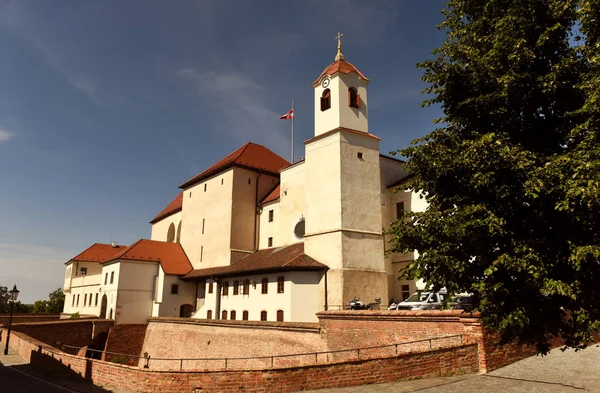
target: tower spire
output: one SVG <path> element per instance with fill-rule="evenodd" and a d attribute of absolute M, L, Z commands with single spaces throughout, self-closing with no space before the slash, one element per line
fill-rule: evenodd
<path fill-rule="evenodd" d="M 335 59 L 335 61 L 344 60 L 344 57 L 342 53 L 342 50 L 341 37 L 344 35 L 339 32 L 338 33 L 336 37 L 337 41 L 337 53 Z"/>

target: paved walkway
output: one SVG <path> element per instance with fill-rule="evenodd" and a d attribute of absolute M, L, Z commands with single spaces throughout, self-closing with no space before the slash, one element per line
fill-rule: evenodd
<path fill-rule="evenodd" d="M 41 374 L 16 354 L 9 352 L 9 355 L 3 355 L 3 350 L 0 354 L 0 392 L 5 393 L 29 393 L 33 392 L 56 393 L 131 393 L 124 390 L 113 388 L 102 388 L 94 385 L 87 381 L 62 378 L 47 374 Z"/>
<path fill-rule="evenodd" d="M 485 393 L 489 392 L 518 393 L 524 392 L 539 393 L 564 393 L 587 392 L 600 392 L 600 346 L 597 345 L 578 352 L 571 350 L 563 352 L 558 349 L 553 350 L 547 357 L 531 357 L 487 374 L 444 378 L 438 378 L 394 383 L 378 384 L 347 388 L 327 389 L 312 391 L 303 393 L 393 393 L 417 392 L 422 393 Z"/>

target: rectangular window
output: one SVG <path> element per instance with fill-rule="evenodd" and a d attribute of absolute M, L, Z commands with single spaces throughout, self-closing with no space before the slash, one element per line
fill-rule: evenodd
<path fill-rule="evenodd" d="M 224 179 L 221 179 L 221 185 L 225 184 L 224 183 Z"/>
<path fill-rule="evenodd" d="M 71 267 L 69 267 L 68 269 L 67 267 L 65 278 L 69 278 L 70 277 Z"/>
<path fill-rule="evenodd" d="M 95 295 L 95 306 L 98 306 L 98 299 L 99 295 L 97 292 Z"/>
<path fill-rule="evenodd" d="M 86 267 L 82 267 L 80 270 L 80 275 L 82 276 L 86 276 L 87 274 L 87 269 Z"/>
<path fill-rule="evenodd" d="M 203 246 L 201 246 L 200 258 L 200 262 L 204 261 L 203 260 Z"/>
<path fill-rule="evenodd" d="M 402 285 L 401 288 L 401 293 L 402 299 L 403 301 L 407 299 L 411 296 L 410 295 L 409 285 Z"/>
<path fill-rule="evenodd" d="M 238 295 L 239 293 L 239 281 L 237 280 L 236 279 L 233 283 L 233 295 Z"/>
<path fill-rule="evenodd" d="M 243 310 L 242 319 L 244 320 L 248 320 L 249 315 L 247 310 L 245 310 L 244 312 Z"/>
<path fill-rule="evenodd" d="M 233 309 L 230 313 L 230 320 L 236 320 L 236 311 L 234 310 Z"/>
<path fill-rule="evenodd" d="M 110 284 L 113 284 L 114 280 L 114 271 L 112 271 L 110 277 Z"/>
<path fill-rule="evenodd" d="M 404 212 L 404 202 L 398 202 L 400 203 L 396 203 L 396 219 L 397 219 L 403 216 Z"/>
<path fill-rule="evenodd" d="M 205 230 L 205 220 L 203 217 L 202 222 L 202 234 L 204 234 Z"/>
<path fill-rule="evenodd" d="M 79 306 L 79 302 L 80 296 L 78 293 L 77 297 L 76 306 L 78 307 Z"/>
<path fill-rule="evenodd" d="M 248 183 L 250 186 L 251 182 L 251 178 L 248 179 Z"/>
<path fill-rule="evenodd" d="M 273 237 L 269 237 L 268 240 L 268 247 L 272 247 L 273 245 Z"/>
<path fill-rule="evenodd" d="M 265 311 L 261 311 L 261 321 L 267 321 L 267 312 Z"/>
<path fill-rule="evenodd" d="M 87 304 L 87 294 L 84 294 L 84 299 L 83 306 L 86 306 Z"/>
<path fill-rule="evenodd" d="M 104 285 L 107 285 L 108 279 L 108 271 L 105 275 Z"/>
<path fill-rule="evenodd" d="M 357 154 L 357 158 L 360 160 L 364 159 L 363 158 L 363 154 L 362 152 L 358 152 Z"/>
<path fill-rule="evenodd" d="M 208 293 L 211 294 L 213 293 L 213 282 L 209 282 L 208 285 Z"/>
<path fill-rule="evenodd" d="M 76 297 L 74 293 L 72 296 L 72 307 L 75 306 L 75 299 Z"/>
<path fill-rule="evenodd" d="M 261 294 L 268 294 L 268 278 L 263 278 L 261 284 Z"/>
<path fill-rule="evenodd" d="M 243 285 L 243 295 L 249 295 L 249 291 L 250 281 L 248 280 L 244 280 Z"/>
<path fill-rule="evenodd" d="M 277 280 L 277 293 L 284 293 L 284 284 L 285 280 L 283 276 L 279 276 Z"/>
<path fill-rule="evenodd" d="M 178 284 L 172 284 L 171 287 L 171 294 L 177 295 L 178 293 Z"/>
<path fill-rule="evenodd" d="M 222 295 L 224 296 L 228 296 L 229 283 L 226 281 L 225 280 L 222 284 Z"/>
<path fill-rule="evenodd" d="M 204 187 L 204 192 L 208 191 L 207 190 L 207 185 L 205 182 Z"/>
<path fill-rule="evenodd" d="M 274 212 L 273 210 L 269 210 L 268 217 L 268 222 L 273 222 L 274 216 Z"/>

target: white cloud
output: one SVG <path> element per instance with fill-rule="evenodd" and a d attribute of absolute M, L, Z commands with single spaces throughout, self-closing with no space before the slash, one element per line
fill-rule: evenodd
<path fill-rule="evenodd" d="M 7 141 L 13 137 L 13 133 L 9 132 L 9 131 L 4 129 L 0 129 L 0 143 L 3 142 Z"/>
<path fill-rule="evenodd" d="M 79 71 L 72 65 L 73 55 L 58 41 L 53 42 L 46 39 L 44 35 L 23 9 L 19 8 L 18 4 L 10 4 L 11 6 L 7 3 L 4 7 L 0 6 L 0 26 L 4 26 L 10 29 L 30 45 L 34 48 L 41 52 L 47 62 L 59 72 L 63 74 L 69 83 L 76 89 L 82 92 L 90 99 L 100 106 L 104 107 L 98 96 L 98 90 L 96 84 L 90 76 L 83 72 Z"/>
<path fill-rule="evenodd" d="M 265 91 L 264 87 L 247 76 L 241 73 L 233 71 L 219 72 L 200 72 L 191 68 L 185 68 L 177 72 L 178 76 L 195 83 L 198 94 L 215 106 L 219 113 L 221 119 L 219 128 L 243 141 L 252 139 L 276 151 L 285 151 L 289 145 L 289 140 L 286 134 L 281 133 L 281 124 L 279 118 L 280 114 L 273 111 L 265 104 L 261 92 Z"/>

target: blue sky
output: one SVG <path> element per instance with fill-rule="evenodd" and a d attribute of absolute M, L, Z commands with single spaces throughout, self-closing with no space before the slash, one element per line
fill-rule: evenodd
<path fill-rule="evenodd" d="M 178 185 L 248 141 L 263 144 L 289 160 L 290 123 L 278 118 L 288 110 L 293 97 L 296 104 L 296 158 L 304 157 L 302 142 L 313 135 L 313 95 L 310 84 L 333 59 L 336 52 L 335 34 L 342 31 L 344 56 L 372 80 L 369 86 L 370 132 L 382 138 L 381 151 L 386 153 L 406 146 L 414 139 L 434 129 L 431 120 L 440 114 L 437 108 L 421 109 L 422 72 L 414 64 L 428 58 L 445 37 L 435 27 L 441 20 L 442 1 L 382 0 L 228 1 L 53 1 L 0 0 L 0 286 L 19 285 L 23 302 L 46 298 L 48 293 L 63 284 L 65 262 L 94 242 L 131 243 L 150 234 L 149 221 L 178 193 Z"/>

